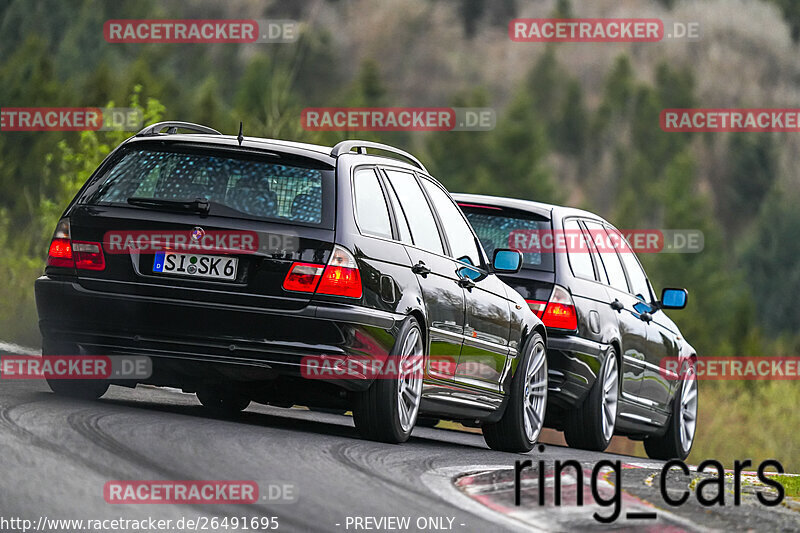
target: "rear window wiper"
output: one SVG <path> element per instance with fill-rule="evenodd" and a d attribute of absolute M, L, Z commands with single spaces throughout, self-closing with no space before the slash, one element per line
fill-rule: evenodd
<path fill-rule="evenodd" d="M 131 205 L 160 209 L 180 211 L 185 211 L 208 214 L 209 210 L 209 203 L 207 199 L 203 198 L 197 198 L 193 200 L 169 200 L 153 198 L 131 197 L 127 199 L 127 203 Z"/>

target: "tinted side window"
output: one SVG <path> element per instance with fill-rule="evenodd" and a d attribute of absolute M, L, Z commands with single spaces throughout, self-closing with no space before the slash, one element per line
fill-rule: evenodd
<path fill-rule="evenodd" d="M 618 255 L 609 244 L 609 239 L 604 227 L 598 223 L 590 221 L 586 221 L 587 228 L 590 230 L 590 238 L 601 243 L 598 247 L 600 258 L 608 276 L 610 286 L 625 292 L 629 292 L 623 268 Z"/>
<path fill-rule="evenodd" d="M 392 238 L 390 217 L 383 193 L 375 171 L 371 169 L 362 169 L 355 172 L 353 181 L 356 217 L 359 228 L 363 234 Z"/>
<path fill-rule="evenodd" d="M 477 246 L 475 237 L 460 210 L 444 191 L 431 181 L 423 178 L 423 183 L 439 215 L 451 249 L 452 257 L 459 260 L 469 258 L 469 263 L 475 266 L 482 266 L 481 256 Z"/>
<path fill-rule="evenodd" d="M 567 253 L 572 271 L 575 276 L 586 279 L 595 280 L 595 275 L 591 257 L 589 252 L 589 248 L 582 230 L 580 227 L 577 219 L 572 218 L 564 221 L 564 229 L 566 233 Z"/>
<path fill-rule="evenodd" d="M 397 195 L 405 211 L 412 214 L 408 220 L 414 244 L 419 247 L 440 254 L 444 253 L 443 247 L 435 220 L 428 203 L 414 175 L 404 172 L 387 170 L 387 174 L 390 183 Z"/>
<path fill-rule="evenodd" d="M 631 292 L 645 301 L 650 302 L 651 298 L 647 278 L 633 250 L 621 234 L 617 230 L 609 229 L 609 232 L 617 237 L 619 244 L 620 257 L 630 280 L 631 288 Z"/>

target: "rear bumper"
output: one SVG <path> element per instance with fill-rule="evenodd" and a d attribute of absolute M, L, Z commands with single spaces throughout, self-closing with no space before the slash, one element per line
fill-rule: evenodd
<path fill-rule="evenodd" d="M 555 407 L 563 409 L 571 409 L 580 405 L 588 391 L 594 383 L 598 371 L 609 346 L 572 335 L 550 335 L 548 340 L 549 391 L 548 400 Z"/>
<path fill-rule="evenodd" d="M 159 368 L 158 359 L 173 369 L 183 366 L 196 372 L 197 363 L 224 368 L 224 373 L 236 381 L 258 381 L 283 375 L 301 377 L 305 366 L 303 358 L 309 356 L 343 358 L 358 356 L 361 361 L 366 357 L 385 354 L 390 351 L 402 316 L 352 305 L 323 303 L 310 304 L 299 310 L 279 310 L 89 290 L 73 280 L 43 276 L 35 282 L 35 292 L 40 328 L 45 343 L 54 342 L 77 347 L 80 353 L 108 355 L 123 354 L 147 355 L 154 358 L 154 368 Z M 372 378 L 350 375 L 345 379 L 320 379 L 348 390 L 362 390 L 369 387 Z"/>

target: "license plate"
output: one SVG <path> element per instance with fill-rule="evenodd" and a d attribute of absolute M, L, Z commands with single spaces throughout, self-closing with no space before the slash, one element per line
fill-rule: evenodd
<path fill-rule="evenodd" d="M 216 255 L 205 255 L 170 252 L 157 252 L 155 256 L 153 271 L 163 274 L 188 276 L 202 278 L 226 280 L 235 280 L 238 266 L 238 258 Z"/>

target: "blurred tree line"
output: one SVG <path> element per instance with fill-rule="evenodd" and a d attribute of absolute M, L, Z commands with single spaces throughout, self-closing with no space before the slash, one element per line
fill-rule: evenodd
<path fill-rule="evenodd" d="M 230 18 L 224 6 L 200 1 L 189 16 L 180 4 L 151 2 L 32 2 L 13 0 L 0 4 L 0 98 L 1 106 L 140 106 L 150 122 L 163 117 L 199 122 L 233 134 L 243 120 L 246 134 L 331 144 L 347 136 L 390 142 L 420 154 L 433 172 L 450 190 L 512 196 L 549 202 L 566 202 L 598 212 L 621 228 L 701 229 L 705 236 L 705 250 L 698 254 L 641 254 L 641 258 L 656 287 L 685 285 L 691 292 L 689 308 L 672 315 L 702 355 L 798 353 L 796 330 L 800 315 L 792 296 L 800 290 L 800 243 L 793 236 L 800 219 L 796 197 L 778 186 L 779 134 L 705 134 L 663 133 L 658 124 L 662 108 L 700 105 L 695 96 L 695 72 L 689 67 L 655 64 L 651 82 L 635 70 L 628 55 L 619 55 L 605 76 L 599 99 L 590 105 L 586 87 L 559 63 L 557 45 L 544 46 L 508 100 L 499 105 L 487 87 L 474 85 L 456 92 L 443 105 L 496 108 L 497 126 L 491 132 L 306 132 L 299 123 L 303 107 L 397 105 L 402 99 L 383 79 L 380 58 L 365 59 L 351 77 L 339 66 L 349 61 L 328 30 L 307 26 L 296 43 L 243 49 L 238 45 L 109 45 L 101 40 L 103 22 L 113 18 Z M 128 133 L 0 133 L 0 247 L 0 338 L 31 344 L 39 342 L 31 283 L 41 272 L 52 230 L 66 203 L 105 155 Z M 464 38 L 470 38 L 482 24 L 504 26 L 519 8 L 513 0 L 493 4 L 480 0 L 462 0 L 459 6 Z M 310 2 L 272 3 L 263 18 L 302 18 Z M 725 163 L 711 169 L 699 164 L 709 152 Z M 570 16 L 570 1 L 558 1 L 556 16 Z"/>

